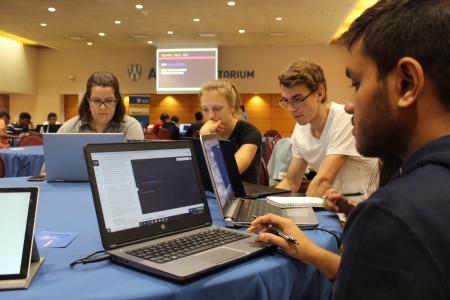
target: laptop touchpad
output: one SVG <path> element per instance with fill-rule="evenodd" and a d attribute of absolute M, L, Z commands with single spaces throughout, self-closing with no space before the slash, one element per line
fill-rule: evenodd
<path fill-rule="evenodd" d="M 221 248 L 214 249 L 210 251 L 196 255 L 195 254 L 195 258 L 199 259 L 215 264 L 221 264 L 230 260 L 234 259 L 234 258 L 246 255 L 246 253 L 244 252 L 229 248 L 223 247 L 219 247 Z"/>

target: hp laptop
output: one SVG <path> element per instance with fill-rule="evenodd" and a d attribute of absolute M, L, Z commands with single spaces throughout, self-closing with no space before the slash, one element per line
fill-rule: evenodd
<path fill-rule="evenodd" d="M 225 162 L 226 167 L 228 171 L 230 177 L 231 183 L 235 197 L 246 198 L 259 198 L 264 197 L 269 195 L 280 194 L 286 194 L 290 195 L 290 190 L 281 189 L 270 186 L 261 185 L 242 181 L 241 178 L 231 145 L 231 142 L 227 140 L 219 140 L 220 146 Z"/>
<path fill-rule="evenodd" d="M 253 236 L 244 232 L 222 227 L 212 226 L 212 221 L 206 197 L 202 185 L 192 144 L 188 141 L 162 141 L 150 143 L 90 144 L 83 147 L 103 246 L 110 255 L 111 261 L 133 268 L 175 280 L 188 280 L 211 271 L 275 248 L 255 241 Z"/>
<path fill-rule="evenodd" d="M 83 146 L 88 143 L 110 143 L 115 142 L 119 143 L 124 141 L 124 133 L 62 133 L 58 134 L 50 133 L 43 133 L 43 142 L 46 178 L 47 182 L 58 181 L 89 181 L 84 159 Z"/>
<path fill-rule="evenodd" d="M 34 240 L 34 229 L 38 199 L 38 187 L 20 187 L 18 188 L 0 188 L 0 229 L 0 238 L 2 245 L 0 248 L 0 290 L 9 289 L 26 289 L 30 284 L 34 276 L 45 259 L 40 257 Z"/>
<path fill-rule="evenodd" d="M 283 209 L 270 204 L 265 200 L 255 200 L 236 198 L 232 188 L 230 176 L 226 167 L 221 149 L 221 145 L 216 134 L 201 135 L 201 140 L 205 158 L 212 181 L 219 207 L 226 226 L 232 227 L 237 226 L 249 226 L 253 219 L 254 215 L 259 216 L 269 213 L 273 213 L 293 220 L 297 225 L 305 227 L 317 226 L 319 222 L 314 212 L 311 207 L 303 208 L 287 208 Z"/>

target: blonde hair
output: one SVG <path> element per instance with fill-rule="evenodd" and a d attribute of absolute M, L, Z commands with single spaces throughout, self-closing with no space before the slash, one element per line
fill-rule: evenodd
<path fill-rule="evenodd" d="M 238 91 L 236 87 L 233 83 L 226 80 L 212 80 L 202 84 L 199 94 L 200 98 L 205 92 L 217 92 L 226 99 L 231 108 L 234 108 L 233 113 L 233 117 L 238 118 L 240 117 L 240 103 Z"/>

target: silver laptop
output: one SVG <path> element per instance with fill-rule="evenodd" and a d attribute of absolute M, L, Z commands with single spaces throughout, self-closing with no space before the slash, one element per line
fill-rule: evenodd
<path fill-rule="evenodd" d="M 43 142 L 46 180 L 49 182 L 56 181 L 89 181 L 83 151 L 83 146 L 88 143 L 110 143 L 115 142 L 119 143 L 124 141 L 124 133 L 119 133 L 43 133 Z"/>
<path fill-rule="evenodd" d="M 38 187 L 20 187 L 18 188 L 0 188 L 0 238 L 2 246 L 0 248 L 0 290 L 9 289 L 27 289 L 31 282 L 45 258 L 40 258 L 34 240 L 34 229 L 38 200 Z"/>
<path fill-rule="evenodd" d="M 133 268 L 175 280 L 188 280 L 211 271 L 275 248 L 255 241 L 253 236 L 245 232 L 222 227 L 212 226 L 212 221 L 206 197 L 204 192 L 192 143 L 188 141 L 161 141 L 150 143 L 90 144 L 84 147 L 86 160 L 102 243 L 112 261 Z"/>
<path fill-rule="evenodd" d="M 232 186 L 230 176 L 227 169 L 217 134 L 201 135 L 201 141 L 206 163 L 210 173 L 211 180 L 222 216 L 226 225 L 230 227 L 239 226 L 249 226 L 252 221 L 254 216 L 264 215 L 268 213 L 273 213 L 291 219 L 299 226 L 304 227 L 317 226 L 319 222 L 312 208 L 290 208 L 282 209 L 270 204 L 265 200 L 256 200 L 236 198 Z"/>

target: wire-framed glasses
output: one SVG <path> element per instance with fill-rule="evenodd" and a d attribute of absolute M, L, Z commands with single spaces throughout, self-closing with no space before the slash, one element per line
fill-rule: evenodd
<path fill-rule="evenodd" d="M 287 109 L 289 105 L 292 105 L 294 107 L 298 107 L 298 105 L 302 103 L 310 96 L 318 90 L 318 88 L 317 88 L 313 90 L 308 94 L 305 97 L 301 98 L 295 97 L 290 100 L 289 100 L 285 98 L 281 98 L 278 102 L 278 104 L 281 108 L 286 109 Z"/>
<path fill-rule="evenodd" d="M 88 98 L 89 103 L 95 107 L 99 108 L 103 105 L 108 108 L 110 108 L 114 107 L 117 101 L 116 99 L 112 98 L 107 99 L 103 100 L 95 98 L 91 99 Z"/>

